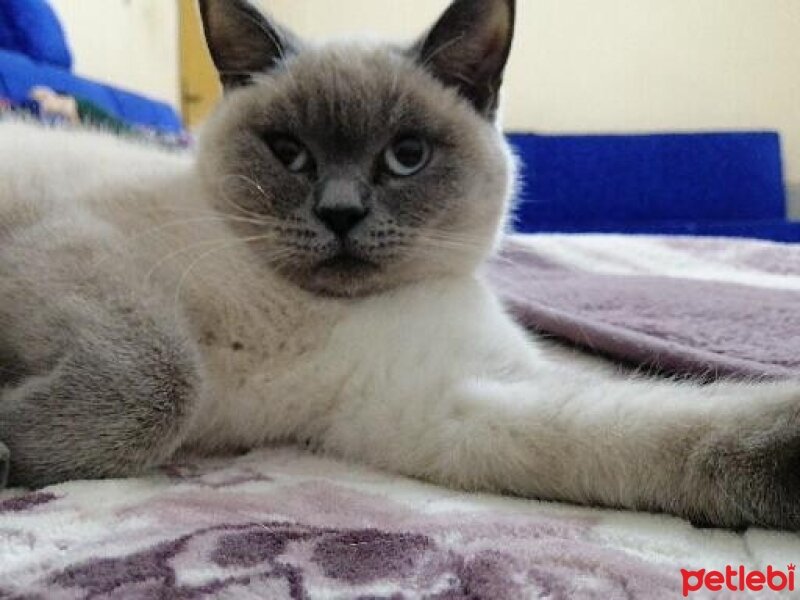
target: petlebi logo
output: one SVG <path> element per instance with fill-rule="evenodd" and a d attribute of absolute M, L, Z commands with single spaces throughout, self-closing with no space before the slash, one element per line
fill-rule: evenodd
<path fill-rule="evenodd" d="M 725 590 L 734 592 L 759 591 L 788 592 L 795 591 L 795 564 L 789 564 L 784 571 L 770 565 L 764 571 L 754 570 L 748 570 L 743 566 L 734 567 L 729 565 L 723 571 L 702 569 L 694 571 L 681 569 L 683 597 L 687 597 L 693 594 L 706 591 L 717 592 Z"/>

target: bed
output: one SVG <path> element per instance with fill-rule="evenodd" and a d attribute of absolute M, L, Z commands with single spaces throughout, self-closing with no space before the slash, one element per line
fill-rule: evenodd
<path fill-rule="evenodd" d="M 11 489 L 0 494 L 0 598 L 407 598 L 456 599 L 583 598 L 587 599 L 711 597 L 701 577 L 713 571 L 782 571 L 788 588 L 789 565 L 800 556 L 800 538 L 795 534 L 752 529 L 742 532 L 696 529 L 678 518 L 452 491 L 291 448 L 264 448 L 243 456 L 171 464 L 139 480 L 70 483 L 32 492 Z M 661 374 L 687 373 L 701 378 L 785 378 L 800 375 L 800 247 L 767 241 L 683 237 L 543 234 L 512 237 L 487 273 L 512 312 L 523 324 L 543 335 L 568 341 L 572 348 L 609 357 L 617 364 Z M 746 598 L 774 594 L 769 588 L 731 592 L 725 597 Z"/>

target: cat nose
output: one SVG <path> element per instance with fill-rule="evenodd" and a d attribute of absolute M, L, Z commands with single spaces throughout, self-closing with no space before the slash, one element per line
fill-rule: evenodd
<path fill-rule="evenodd" d="M 334 206 L 330 207 L 322 206 L 315 207 L 315 214 L 325 225 L 333 233 L 340 237 L 344 237 L 361 222 L 365 219 L 368 214 L 368 210 L 362 206 L 351 205 L 353 206 Z"/>
<path fill-rule="evenodd" d="M 369 191 L 364 185 L 357 181 L 349 178 L 334 178 L 324 182 L 316 191 L 314 212 L 318 219 L 332 232 L 342 238 L 352 231 L 355 227 L 365 219 L 369 213 Z"/>

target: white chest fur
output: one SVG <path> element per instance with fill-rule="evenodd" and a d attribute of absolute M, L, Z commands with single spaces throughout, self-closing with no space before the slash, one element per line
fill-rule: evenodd
<path fill-rule="evenodd" d="M 331 383 L 317 368 L 319 354 L 327 345 L 333 323 L 338 319 L 336 307 L 300 302 L 297 297 L 280 297 L 279 291 L 253 307 L 231 306 L 221 310 L 218 301 L 213 312 L 202 311 L 194 315 L 193 324 L 205 363 L 207 387 L 196 422 L 188 442 L 190 446 L 208 450 L 248 447 L 296 436 L 301 425 L 314 419 L 311 412 L 320 406 L 319 390 L 327 388 Z"/>
<path fill-rule="evenodd" d="M 392 404 L 396 395 L 427 395 L 434 403 L 440 388 L 463 372 L 509 369 L 508 364 L 493 365 L 492 356 L 508 356 L 508 352 L 493 353 L 489 346 L 478 357 L 482 365 L 466 357 L 475 355 L 471 338 L 477 328 L 506 330 L 506 321 L 484 288 L 472 279 L 423 285 L 375 298 L 351 302 L 303 302 L 276 297 L 262 313 L 210 322 L 201 341 L 208 368 L 209 391 L 188 445 L 209 450 L 249 447 L 272 441 L 315 439 L 328 422 L 327 416 L 342 401 L 364 403 L 365 410 Z M 514 335 L 496 338 L 504 345 L 513 345 L 521 341 Z"/>

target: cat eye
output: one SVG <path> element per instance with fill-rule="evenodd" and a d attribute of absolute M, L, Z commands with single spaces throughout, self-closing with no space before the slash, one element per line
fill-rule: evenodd
<path fill-rule="evenodd" d="M 423 139 L 416 136 L 405 136 L 396 139 L 384 152 L 383 160 L 385 167 L 389 173 L 396 177 L 409 177 L 418 173 L 426 167 L 430 159 L 432 152 L 429 143 Z"/>
<path fill-rule="evenodd" d="M 313 159 L 311 154 L 305 146 L 297 140 L 289 136 L 278 136 L 268 140 L 268 144 L 274 156 L 285 166 L 287 170 L 293 173 L 301 173 L 310 170 L 313 166 Z"/>

